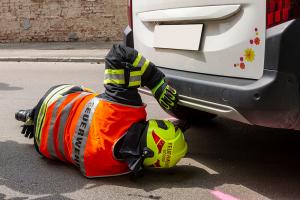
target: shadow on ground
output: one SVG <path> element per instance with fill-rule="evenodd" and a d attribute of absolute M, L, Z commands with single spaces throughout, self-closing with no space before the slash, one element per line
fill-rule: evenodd
<path fill-rule="evenodd" d="M 70 165 L 55 161 L 45 159 L 40 157 L 35 151 L 32 144 L 21 144 L 14 141 L 8 141 L 4 142 L 0 142 L 1 161 L 5 161 L 0 163 L 0 186 L 3 185 L 13 190 L 22 194 L 35 195 L 47 195 L 47 197 L 43 197 L 43 199 L 66 199 L 62 194 L 74 192 L 83 188 L 87 190 L 99 187 L 105 185 L 114 185 L 132 188 L 138 188 L 147 191 L 151 191 L 160 188 L 187 187 L 201 187 L 204 185 L 200 182 L 191 184 L 190 180 L 201 180 L 203 177 L 208 175 L 206 171 L 192 166 L 185 166 L 179 167 L 169 170 L 147 170 L 142 178 L 132 180 L 128 175 L 116 177 L 91 179 L 84 178 L 76 168 Z M 150 196 L 146 198 L 161 198 L 160 197 Z M 128 194 L 128 196 L 134 196 L 134 194 Z"/>
<path fill-rule="evenodd" d="M 10 86 L 10 85 L 6 83 L 1 83 L 0 81 L 0 92 L 2 90 L 3 92 L 3 90 L 7 91 L 18 90 L 22 90 L 23 88 L 22 87 Z"/>
<path fill-rule="evenodd" d="M 134 181 L 130 180 L 128 176 L 124 176 L 108 178 L 88 179 L 84 178 L 76 168 L 56 161 L 51 161 L 41 158 L 35 153 L 32 145 L 28 144 L 22 144 L 12 141 L 0 142 L 0 184 L 23 194 L 36 195 L 48 195 L 42 199 L 67 199 L 61 195 L 83 189 L 87 190 L 107 185 L 115 185 L 130 188 L 142 189 L 147 192 L 162 188 L 193 188 L 197 187 L 211 189 L 226 184 L 230 184 L 241 185 L 268 198 L 293 199 L 297 199 L 300 195 L 299 187 L 300 183 L 299 171 L 300 165 L 300 155 L 299 151 L 300 141 L 300 135 L 293 131 L 276 130 L 242 125 L 238 123 L 219 119 L 215 119 L 212 123 L 199 126 L 200 127 L 193 126 L 186 134 L 190 149 L 189 157 L 218 172 L 218 174 L 210 174 L 203 169 L 190 165 L 181 166 L 168 170 L 146 170 L 143 177 Z M 160 196 L 151 196 L 142 196 L 151 199 L 160 199 Z M 135 195 L 128 193 L 129 197 Z"/>
<path fill-rule="evenodd" d="M 241 185 L 266 197 L 272 199 L 298 199 L 300 195 L 300 175 L 299 171 L 300 167 L 300 131 L 274 129 L 252 126 L 218 118 L 209 124 L 204 124 L 200 126 L 191 128 L 187 134 L 187 139 L 190 146 L 190 157 L 212 169 L 220 173 L 212 176 L 208 176 L 203 187 L 211 188 L 221 185 L 225 183 L 230 184 Z"/>

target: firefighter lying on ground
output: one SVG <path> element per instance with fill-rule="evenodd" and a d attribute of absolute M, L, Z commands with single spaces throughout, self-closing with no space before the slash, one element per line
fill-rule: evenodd
<path fill-rule="evenodd" d="M 83 175 L 87 177 L 99 177 L 120 175 L 132 172 L 137 173 L 146 166 L 160 168 L 168 168 L 173 166 L 187 153 L 187 145 L 181 130 L 168 121 L 164 120 L 152 120 L 146 121 L 146 114 L 145 107 L 137 90 L 141 85 L 149 88 L 164 110 L 169 111 L 175 108 L 178 98 L 176 90 L 169 86 L 164 79 L 164 74 L 152 63 L 135 50 L 121 45 L 114 45 L 106 57 L 105 62 L 105 93 L 99 95 L 86 88 L 72 85 L 61 85 L 53 87 L 47 92 L 33 109 L 27 110 L 21 110 L 15 114 L 16 119 L 24 122 L 22 133 L 25 137 L 34 138 L 35 149 L 45 157 L 72 163 L 80 168 Z"/>

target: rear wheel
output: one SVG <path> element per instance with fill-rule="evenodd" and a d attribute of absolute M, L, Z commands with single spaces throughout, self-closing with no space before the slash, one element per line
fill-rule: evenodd
<path fill-rule="evenodd" d="M 168 113 L 171 115 L 177 118 L 182 120 L 186 120 L 190 122 L 191 123 L 201 123 L 210 121 L 216 117 L 216 115 L 209 113 L 201 111 L 187 107 L 179 105 L 178 106 L 175 111 Z"/>

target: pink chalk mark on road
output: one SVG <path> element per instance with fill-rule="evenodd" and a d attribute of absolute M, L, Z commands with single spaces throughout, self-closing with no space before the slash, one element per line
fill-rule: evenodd
<path fill-rule="evenodd" d="M 241 199 L 232 196 L 228 194 L 226 194 L 222 192 L 216 190 L 212 190 L 214 191 L 211 191 L 211 194 L 215 196 L 217 199 L 222 200 L 239 200 Z"/>

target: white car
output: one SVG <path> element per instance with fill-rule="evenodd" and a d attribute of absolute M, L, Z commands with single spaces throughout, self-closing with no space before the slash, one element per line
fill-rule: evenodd
<path fill-rule="evenodd" d="M 129 0 L 128 5 L 129 25 L 124 32 L 126 45 L 135 48 L 147 58 L 155 63 L 166 74 L 180 94 L 180 113 L 174 113 L 179 117 L 187 117 L 200 120 L 205 118 L 209 118 L 215 115 L 239 121 L 244 123 L 277 128 L 300 129 L 300 120 L 299 115 L 300 107 L 299 88 L 300 66 L 300 22 L 298 18 L 300 13 L 300 0 L 150 0 Z"/>

